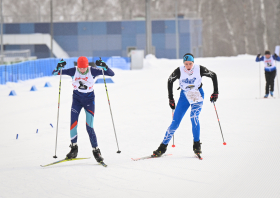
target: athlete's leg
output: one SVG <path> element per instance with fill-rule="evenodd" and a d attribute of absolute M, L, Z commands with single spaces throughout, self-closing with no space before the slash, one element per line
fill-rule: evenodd
<path fill-rule="evenodd" d="M 195 103 L 191 105 L 191 111 L 190 116 L 192 124 L 192 130 L 193 134 L 194 142 L 196 142 L 200 141 L 200 126 L 199 117 L 203 104 L 203 102 L 198 102 L 200 103 Z M 199 89 L 202 97 L 204 98 L 204 92 L 202 88 Z"/>
<path fill-rule="evenodd" d="M 192 124 L 192 130 L 193 134 L 194 142 L 200 141 L 200 126 L 199 117 L 203 104 L 203 102 L 198 102 L 200 103 L 195 103 L 191 105 L 191 111 L 190 116 Z"/>
<path fill-rule="evenodd" d="M 276 75 L 276 70 L 271 72 L 270 81 L 270 91 L 272 91 L 273 93 L 274 89 L 274 83 Z"/>
<path fill-rule="evenodd" d="M 88 101 L 84 101 L 83 104 L 85 110 L 86 116 L 86 127 L 90 140 L 92 147 L 94 148 L 98 146 L 97 139 L 95 132 L 93 127 L 94 117 L 95 104 L 93 100 L 86 100 Z"/>
<path fill-rule="evenodd" d="M 173 119 L 171 124 L 167 130 L 163 141 L 162 143 L 166 145 L 169 143 L 173 135 L 179 126 L 181 121 L 190 105 L 183 91 L 181 91 L 180 97 L 174 113 Z"/>
<path fill-rule="evenodd" d="M 269 94 L 269 87 L 270 83 L 269 76 L 269 72 L 266 71 L 265 73 L 266 85 L 266 90 L 265 94 Z"/>
<path fill-rule="evenodd" d="M 77 143 L 77 131 L 78 119 L 82 106 L 81 102 L 77 99 L 73 98 L 73 100 L 71 110 L 71 117 L 70 134 L 71 142 L 73 143 Z"/>

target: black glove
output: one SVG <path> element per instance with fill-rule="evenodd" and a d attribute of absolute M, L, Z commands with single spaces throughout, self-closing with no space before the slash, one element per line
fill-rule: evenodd
<path fill-rule="evenodd" d="M 212 102 L 216 102 L 218 98 L 218 94 L 220 93 L 217 92 L 215 92 L 211 95 L 210 100 Z"/>
<path fill-rule="evenodd" d="M 275 52 L 274 57 L 277 58 L 278 58 L 278 56 Z"/>
<path fill-rule="evenodd" d="M 258 59 L 261 55 L 260 52 L 257 56 Z"/>
<path fill-rule="evenodd" d="M 62 58 L 61 60 L 57 65 L 56 70 L 60 70 L 61 68 L 65 68 L 63 67 L 67 64 L 66 63 Z"/>
<path fill-rule="evenodd" d="M 105 70 L 106 72 L 108 68 L 108 67 L 105 62 L 101 59 L 101 56 L 99 61 L 98 59 L 95 64 L 97 65 L 95 66 L 98 66 Z"/>
<path fill-rule="evenodd" d="M 176 106 L 175 103 L 174 99 L 169 99 L 169 104 L 172 110 L 173 109 L 174 110 Z"/>

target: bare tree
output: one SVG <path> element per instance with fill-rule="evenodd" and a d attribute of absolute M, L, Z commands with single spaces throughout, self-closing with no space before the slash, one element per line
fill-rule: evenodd
<path fill-rule="evenodd" d="M 280 0 L 274 0 L 273 3 L 274 12 L 273 19 L 273 26 L 274 32 L 273 37 L 275 37 L 278 41 L 279 43 L 280 33 L 279 26 L 279 22 L 278 20 L 280 16 Z"/>
<path fill-rule="evenodd" d="M 205 38 L 206 36 L 203 37 L 204 39 L 204 44 L 209 46 L 208 49 L 209 50 L 204 50 L 204 53 L 209 56 L 212 56 L 213 52 L 213 22 L 212 7 L 213 1 L 208 1 L 208 6 L 206 7 L 208 7 L 207 11 L 208 11 L 207 19 L 208 23 L 207 23 L 204 21 L 203 20 L 203 24 L 208 24 L 204 31 L 208 31 L 207 38 Z"/>
<path fill-rule="evenodd" d="M 235 55 L 239 54 L 238 53 L 235 41 L 233 28 L 232 27 L 231 23 L 229 22 L 227 9 L 224 3 L 224 0 L 220 0 L 221 6 L 222 6 L 223 16 L 225 20 L 228 30 L 228 32 L 231 38 L 231 43 L 233 51 L 233 54 Z"/>
<path fill-rule="evenodd" d="M 245 0 L 243 3 L 244 23 L 244 37 L 245 49 L 245 53 L 248 54 L 249 52 L 249 48 L 248 33 L 248 22 L 247 7 L 247 3 Z"/>
<path fill-rule="evenodd" d="M 198 5 L 197 6 L 198 10 L 197 8 L 198 17 L 201 17 L 201 14 L 202 6 L 204 2 L 204 0 L 197 0 Z"/>
<path fill-rule="evenodd" d="M 256 8 L 254 8 L 253 0 L 250 0 L 250 5 L 252 18 L 251 18 L 253 26 L 253 30 L 255 33 L 253 35 L 255 43 L 255 48 L 256 48 L 258 53 L 260 52 L 258 39 L 257 36 L 257 24 L 256 26 L 257 19 L 257 15 Z"/>
<path fill-rule="evenodd" d="M 263 24 L 264 28 L 263 35 L 263 41 L 264 47 L 266 50 L 269 49 L 268 46 L 267 29 L 267 26 L 266 15 L 264 1 L 262 0 L 260 0 L 261 13 L 261 17 Z"/>

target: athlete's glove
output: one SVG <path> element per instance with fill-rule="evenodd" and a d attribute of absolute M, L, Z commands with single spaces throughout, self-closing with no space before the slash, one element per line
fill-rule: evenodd
<path fill-rule="evenodd" d="M 278 55 L 276 53 L 273 55 L 276 60 L 278 57 Z"/>
<path fill-rule="evenodd" d="M 257 56 L 257 58 L 260 58 L 261 54 L 259 53 Z"/>
<path fill-rule="evenodd" d="M 63 67 L 67 64 L 66 63 L 62 58 L 61 60 L 57 65 L 56 70 L 60 70 L 61 68 L 65 68 Z"/>
<path fill-rule="evenodd" d="M 175 103 L 174 99 L 169 99 L 169 102 L 170 108 L 174 110 L 176 106 Z"/>
<path fill-rule="evenodd" d="M 211 95 L 210 100 L 212 102 L 216 102 L 218 98 L 218 92 L 215 92 Z"/>
<path fill-rule="evenodd" d="M 99 61 L 98 59 L 95 64 L 100 67 L 106 71 L 107 71 L 108 67 L 104 61 L 102 59 L 101 61 L 101 57 Z"/>

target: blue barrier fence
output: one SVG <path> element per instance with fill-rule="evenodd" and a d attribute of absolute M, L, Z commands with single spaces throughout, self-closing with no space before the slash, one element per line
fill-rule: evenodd
<path fill-rule="evenodd" d="M 32 61 L 28 61 L 10 65 L 0 65 L 0 84 L 5 84 L 8 82 L 15 82 L 38 78 L 46 76 L 51 76 L 52 72 L 55 68 L 60 59 L 56 58 L 49 58 L 47 59 L 40 59 Z M 109 67 L 122 69 L 127 70 L 131 69 L 130 68 L 130 60 L 129 58 L 117 57 L 102 57 Z M 65 66 L 65 70 L 69 68 L 74 67 L 74 61 L 77 62 L 78 57 L 72 57 L 74 58 L 68 58 L 64 59 L 67 63 L 68 64 Z M 98 59 L 100 57 L 87 57 L 90 63 Z"/>
<path fill-rule="evenodd" d="M 115 56 L 111 57 L 102 57 L 102 59 L 108 66 L 112 68 L 116 68 L 126 70 L 130 70 L 131 66 L 131 59 L 128 57 L 124 57 Z M 99 60 L 99 57 L 94 57 L 93 59 L 94 63 L 96 60 Z"/>

